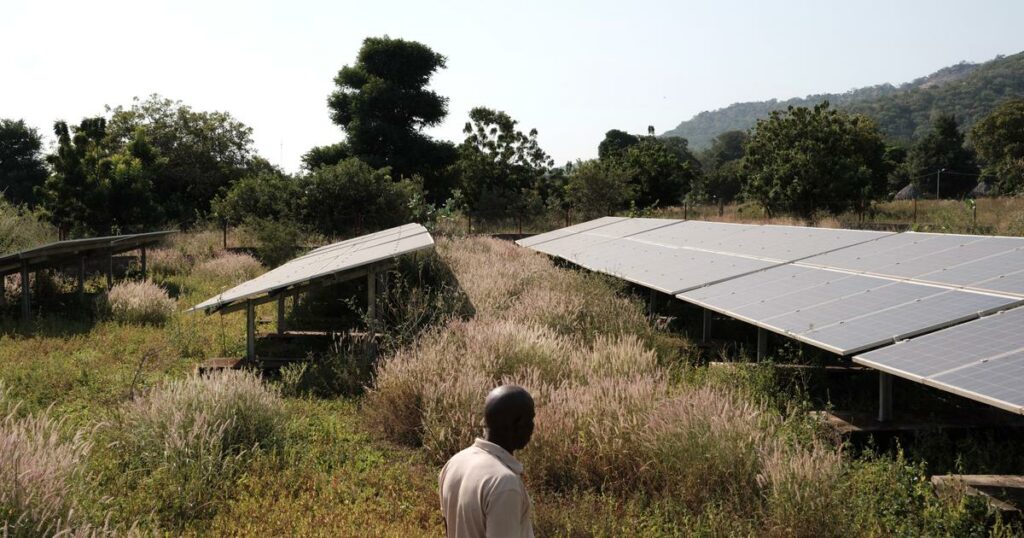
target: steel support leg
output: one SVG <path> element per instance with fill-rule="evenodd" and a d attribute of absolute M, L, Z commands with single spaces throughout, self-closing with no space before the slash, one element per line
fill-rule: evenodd
<path fill-rule="evenodd" d="M 285 303 L 286 297 L 283 293 L 278 297 L 277 306 L 277 332 L 279 335 L 285 333 Z"/>
<path fill-rule="evenodd" d="M 368 323 L 375 327 L 377 319 L 376 298 L 376 293 L 377 275 L 375 271 L 370 271 L 367 276 L 367 317 Z"/>
<path fill-rule="evenodd" d="M 22 316 L 25 321 L 29 321 L 31 318 L 31 294 L 29 278 L 29 267 L 27 262 L 23 262 L 21 269 L 21 281 L 22 303 Z"/>
<path fill-rule="evenodd" d="M 140 260 L 142 279 L 146 281 L 147 275 L 147 254 L 146 247 L 142 246 L 140 250 L 141 250 L 140 255 Z"/>
<path fill-rule="evenodd" d="M 255 360 L 256 356 L 255 351 L 255 328 L 256 324 L 255 313 L 255 307 L 253 301 L 248 301 L 246 304 L 246 359 L 250 361 Z"/>
<path fill-rule="evenodd" d="M 879 372 L 879 399 L 878 422 L 886 422 L 891 420 L 893 403 L 892 375 L 884 372 Z"/>
<path fill-rule="evenodd" d="M 77 292 L 80 300 L 84 300 L 84 287 L 86 272 L 86 261 L 85 257 L 81 257 L 79 261 L 78 268 L 78 273 Z"/>
<path fill-rule="evenodd" d="M 702 337 L 702 342 L 706 343 L 710 341 L 710 336 L 712 320 L 712 311 L 708 309 L 704 309 L 703 312 Z"/>
<path fill-rule="evenodd" d="M 113 285 L 113 253 L 107 255 L 106 276 L 106 281 L 108 290 L 112 289 Z"/>
<path fill-rule="evenodd" d="M 760 361 L 766 359 L 767 351 L 768 332 L 764 329 L 759 327 L 757 330 L 757 360 Z"/>

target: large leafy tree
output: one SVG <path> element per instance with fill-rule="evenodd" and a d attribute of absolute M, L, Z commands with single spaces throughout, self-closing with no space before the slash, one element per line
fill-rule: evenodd
<path fill-rule="evenodd" d="M 455 160 L 455 149 L 451 144 L 435 141 L 421 131 L 425 128 L 438 125 L 447 114 L 447 99 L 427 88 L 431 78 L 436 71 L 445 67 L 446 59 L 422 43 L 386 37 L 365 38 L 354 64 L 344 66 L 335 78 L 337 88 L 328 98 L 331 119 L 345 131 L 350 155 L 361 159 L 374 168 L 388 167 L 396 178 L 419 175 L 426 179 L 426 186 L 436 198 L 447 196 L 449 188 L 442 171 Z M 318 154 L 306 159 L 315 165 L 330 164 L 330 160 L 321 157 L 344 158 L 343 152 L 314 151 Z"/>
<path fill-rule="evenodd" d="M 388 168 L 376 169 L 357 158 L 350 158 L 335 165 L 323 166 L 301 180 L 302 193 L 298 211 L 300 220 L 312 229 L 328 235 L 347 235 L 363 233 L 406 223 L 414 216 L 416 202 L 422 199 L 422 186 L 416 177 L 393 182 Z"/>
<path fill-rule="evenodd" d="M 614 161 L 607 159 L 603 160 L 591 160 L 578 162 L 571 167 L 566 186 L 566 196 L 570 204 L 585 218 L 613 215 L 616 212 L 625 208 L 635 195 L 635 186 L 631 183 L 629 174 Z"/>
<path fill-rule="evenodd" d="M 252 129 L 225 112 L 211 112 L 197 111 L 179 101 L 153 95 L 145 100 L 136 99 L 129 108 L 119 107 L 108 109 L 111 114 L 106 133 L 110 146 L 125 147 L 140 131 L 164 162 L 152 179 L 154 195 L 165 212 L 167 219 L 188 224 L 208 214 L 213 198 L 225 192 L 236 180 L 268 165 L 257 157 L 253 148 Z"/>
<path fill-rule="evenodd" d="M 620 156 L 628 148 L 639 143 L 641 138 L 618 129 L 612 129 L 606 132 L 605 137 L 599 144 L 598 149 L 599 158 L 603 160 Z"/>
<path fill-rule="evenodd" d="M 1024 99 L 1008 100 L 975 125 L 971 132 L 971 140 L 978 155 L 985 164 L 985 173 L 995 178 L 999 192 L 1004 194 L 1017 193 L 1024 189 Z"/>
<path fill-rule="evenodd" d="M 825 102 L 812 108 L 794 108 L 773 112 L 768 119 L 759 121 L 746 145 L 743 172 L 746 179 L 745 190 L 748 197 L 759 202 L 769 214 L 788 212 L 810 220 L 818 210 L 840 212 L 853 208 L 863 208 L 866 203 L 884 192 L 887 167 L 884 157 L 885 145 L 874 123 L 868 118 L 831 109 Z"/>
<path fill-rule="evenodd" d="M 539 146 L 536 128 L 524 133 L 517 129 L 518 122 L 504 112 L 477 106 L 470 111 L 470 121 L 466 123 L 463 130 L 466 138 L 458 148 L 459 157 L 454 166 L 455 174 L 459 180 L 459 186 L 472 212 L 484 217 L 501 217 L 511 214 L 521 216 L 544 208 L 540 193 L 543 189 L 541 182 L 553 164 L 552 160 Z"/>
<path fill-rule="evenodd" d="M 742 159 L 745 153 L 745 144 L 750 136 L 744 131 L 733 130 L 723 133 L 714 138 L 710 147 L 702 155 L 700 160 L 703 174 L 702 179 L 695 188 L 693 195 L 699 199 L 704 199 L 722 204 L 732 201 L 741 191 L 743 180 Z"/>
<path fill-rule="evenodd" d="M 56 151 L 47 158 L 54 172 L 38 190 L 41 197 L 41 204 L 62 236 L 143 231 L 162 220 L 161 208 L 156 205 L 153 190 L 153 180 L 165 162 L 147 140 L 143 131 L 139 130 L 122 146 L 113 145 L 107 131 L 108 124 L 103 117 L 85 118 L 76 126 L 70 127 L 63 121 L 56 122 L 54 128 L 57 141 Z"/>
<path fill-rule="evenodd" d="M 41 137 L 37 130 L 26 125 L 24 120 L 0 119 L 0 194 L 12 203 L 34 206 L 36 201 L 35 189 L 43 184 L 48 174 L 41 151 L 42 145 Z"/>
<path fill-rule="evenodd" d="M 277 169 L 271 168 L 245 177 L 234 183 L 228 191 L 216 199 L 212 204 L 214 212 L 223 222 L 236 225 L 251 219 L 257 219 L 279 221 L 295 221 L 298 217 L 298 210 L 302 203 L 303 189 L 299 181 Z"/>
<path fill-rule="evenodd" d="M 944 114 L 936 117 L 929 132 L 914 144 L 907 157 L 910 176 L 916 179 L 923 192 L 935 195 L 937 186 L 941 197 L 958 197 L 970 191 L 976 185 L 978 169 L 973 152 L 965 146 L 965 137 L 954 116 Z M 936 185 L 936 180 L 940 181 L 941 185 Z"/>
<path fill-rule="evenodd" d="M 662 140 L 650 136 L 644 138 L 638 143 L 629 147 L 618 157 L 610 160 L 629 174 L 631 183 L 635 186 L 636 204 L 641 207 L 666 206 L 679 203 L 683 195 L 689 191 L 692 181 L 697 175 L 697 170 L 689 163 L 681 159 L 677 149 L 665 144 Z"/>

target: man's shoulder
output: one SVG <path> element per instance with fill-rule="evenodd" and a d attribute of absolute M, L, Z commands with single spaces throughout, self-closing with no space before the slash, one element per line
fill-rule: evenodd
<path fill-rule="evenodd" d="M 452 456 L 445 465 L 442 472 L 456 470 L 461 474 L 470 474 L 477 475 L 481 478 L 489 477 L 503 483 L 507 481 L 518 482 L 519 478 L 517 474 L 504 465 L 498 458 L 477 446 L 470 446 Z"/>

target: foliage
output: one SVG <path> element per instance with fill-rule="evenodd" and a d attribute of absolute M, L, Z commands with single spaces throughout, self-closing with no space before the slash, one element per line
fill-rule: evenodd
<path fill-rule="evenodd" d="M 42 138 L 37 130 L 26 125 L 23 120 L 0 118 L 0 195 L 16 205 L 26 204 L 31 207 L 36 203 L 36 188 L 41 187 L 48 174 L 42 154 Z"/>
<path fill-rule="evenodd" d="M 124 323 L 149 324 L 164 324 L 176 309 L 175 301 L 170 298 L 166 290 L 151 281 L 123 281 L 114 285 L 106 295 L 103 305 L 103 310 L 113 320 Z"/>
<path fill-rule="evenodd" d="M 1013 99 L 1003 103 L 990 114 L 974 125 L 971 131 L 971 141 L 980 158 L 985 164 L 985 174 L 994 177 L 999 194 L 1015 194 L 1024 189 L 1024 99 Z"/>
<path fill-rule="evenodd" d="M 302 185 L 299 181 L 275 169 L 271 169 L 243 177 L 233 184 L 227 192 L 217 197 L 212 204 L 213 212 L 226 223 L 237 225 L 253 218 L 274 220 L 285 219 L 292 219 L 297 215 L 302 195 Z"/>
<path fill-rule="evenodd" d="M 55 230 L 42 219 L 40 215 L 31 212 L 23 207 L 16 207 L 9 202 L 0 194 L 0 255 L 6 254 L 41 245 L 55 240 L 57 235 Z"/>
<path fill-rule="evenodd" d="M 302 222 L 321 233 L 329 235 L 354 235 L 407 223 L 415 199 L 422 199 L 422 186 L 417 177 L 394 182 L 387 168 L 375 169 L 360 159 L 350 158 L 336 165 L 322 167 L 303 178 L 303 197 L 300 215 Z"/>
<path fill-rule="evenodd" d="M 916 178 L 923 192 L 935 195 L 938 186 L 940 196 L 951 197 L 960 197 L 969 192 L 976 185 L 978 168 L 975 162 L 973 152 L 964 146 L 965 138 L 953 116 L 949 115 L 939 115 L 933 123 L 932 130 L 914 144 L 907 157 L 908 170 L 912 178 Z M 941 181 L 941 185 L 936 185 L 935 180 Z"/>
<path fill-rule="evenodd" d="M 76 482 L 82 481 L 82 464 L 92 447 L 92 442 L 80 433 L 69 439 L 63 433 L 65 420 L 56 420 L 45 413 L 20 417 L 17 404 L 11 401 L 7 389 L 0 382 L 0 482 L 0 531 L 4 536 L 21 537 L 56 535 L 63 533 L 76 534 L 75 527 L 82 525 L 81 518 L 76 512 Z M 88 529 L 77 529 L 85 534 Z"/>
<path fill-rule="evenodd" d="M 636 205 L 643 207 L 662 205 L 673 205 L 680 201 L 683 195 L 690 190 L 691 184 L 699 172 L 691 164 L 680 158 L 679 154 L 662 141 L 648 136 L 640 142 L 628 148 L 617 161 L 630 177 L 630 181 L 636 188 Z"/>
<path fill-rule="evenodd" d="M 396 179 L 418 175 L 425 179 L 425 187 L 428 192 L 442 200 L 448 196 L 450 186 L 444 183 L 443 169 L 454 160 L 454 149 L 449 144 L 433 140 L 421 131 L 439 124 L 447 113 L 447 99 L 426 88 L 436 71 L 445 67 L 446 59 L 422 43 L 384 36 L 365 39 L 354 64 L 344 66 L 335 78 L 337 89 L 327 98 L 332 120 L 346 132 L 346 142 L 353 156 L 360 158 L 373 168 L 388 168 Z M 337 145 L 329 149 L 314 150 L 313 163 L 330 161 L 319 157 L 330 154 L 332 158 L 340 156 Z"/>
<path fill-rule="evenodd" d="M 701 112 L 664 135 L 685 137 L 697 148 L 705 149 L 718 134 L 732 130 L 746 130 L 752 128 L 758 119 L 765 119 L 774 111 L 783 111 L 790 107 L 810 107 L 825 100 L 848 112 L 863 114 L 873 119 L 886 137 L 907 143 L 924 135 L 932 121 L 934 112 L 954 114 L 967 128 L 988 114 L 1002 101 L 1024 95 L 1024 52 L 1008 56 L 1001 56 L 981 64 L 962 63 L 944 68 L 932 74 L 898 86 L 884 84 L 856 89 L 845 93 L 812 95 L 780 101 L 775 99 L 757 102 L 737 103 L 718 110 Z"/>
<path fill-rule="evenodd" d="M 265 385 L 255 374 L 230 370 L 215 375 L 205 376 L 194 375 L 166 383 L 140 398 L 125 404 L 116 417 L 108 434 L 118 451 L 120 472 L 107 479 L 132 482 L 161 524 L 179 528 L 194 518 L 207 517 L 215 511 L 215 503 L 228 495 L 247 464 L 258 452 L 279 450 L 287 415 L 279 394 Z"/>
<path fill-rule="evenodd" d="M 787 211 L 809 220 L 817 211 L 825 210 L 837 213 L 855 207 L 866 207 L 867 202 L 885 192 L 885 181 L 888 170 L 884 158 L 884 145 L 873 122 L 867 118 L 831 109 L 827 102 L 812 108 L 791 108 L 784 112 L 773 112 L 769 119 L 759 121 L 746 146 L 744 173 L 748 180 L 744 189 L 747 196 L 761 204 L 770 215 Z"/>
<path fill-rule="evenodd" d="M 108 109 L 110 116 L 107 131 L 109 142 L 114 147 L 126 146 L 141 135 L 163 162 L 153 173 L 151 180 L 153 193 L 168 220 L 189 224 L 209 211 L 212 200 L 242 176 L 270 166 L 255 156 L 251 129 L 226 112 L 209 112 L 197 111 L 182 103 L 153 94 L 145 100 L 134 99 L 130 109 L 120 106 Z"/>
<path fill-rule="evenodd" d="M 465 124 L 463 131 L 467 138 L 458 148 L 458 160 L 454 165 L 461 192 L 465 197 L 471 212 L 496 219 L 510 214 L 522 217 L 538 213 L 545 207 L 538 191 L 545 175 L 554 162 L 538 145 L 536 128 L 526 134 L 516 129 L 518 122 L 504 112 L 476 106 L 469 112 L 470 121 Z"/>
<path fill-rule="evenodd" d="M 254 278 L 264 271 L 262 264 L 249 254 L 239 253 L 224 253 L 196 266 L 195 271 L 196 275 L 205 278 L 224 280 L 233 283 L 239 283 Z"/>
<path fill-rule="evenodd" d="M 742 190 L 743 179 L 743 168 L 741 160 L 745 153 L 745 148 L 749 135 L 743 131 L 728 131 L 716 137 L 712 142 L 711 147 L 702 154 L 700 160 L 702 166 L 703 176 L 691 195 L 692 199 L 714 201 L 721 204 L 730 202 L 736 198 Z"/>
<path fill-rule="evenodd" d="M 572 168 L 565 188 L 567 199 L 583 218 L 593 218 L 612 215 L 626 207 L 629 201 L 634 199 L 635 187 L 630 181 L 630 176 L 622 168 L 611 162 L 598 160 L 578 161 Z"/>
<path fill-rule="evenodd" d="M 300 223 L 289 220 L 284 220 L 249 218 L 244 223 L 243 231 L 251 240 L 251 245 L 255 247 L 258 256 L 265 266 L 272 268 L 277 267 L 293 258 L 300 248 L 305 237 Z"/>
<path fill-rule="evenodd" d="M 606 132 L 605 137 L 600 143 L 598 147 L 598 155 L 600 159 L 604 160 L 621 156 L 628 148 L 639 143 L 640 139 L 639 137 L 617 129 L 613 129 Z"/>
<path fill-rule="evenodd" d="M 303 167 L 307 172 L 311 172 L 323 166 L 333 165 L 337 164 L 346 159 L 353 156 L 351 149 L 346 142 L 340 142 L 325 146 L 314 147 L 302 156 Z"/>

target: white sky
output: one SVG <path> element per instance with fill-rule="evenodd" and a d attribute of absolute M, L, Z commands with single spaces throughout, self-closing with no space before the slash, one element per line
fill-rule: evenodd
<path fill-rule="evenodd" d="M 353 62 L 363 37 L 385 35 L 420 41 L 448 57 L 448 68 L 435 77 L 432 88 L 450 99 L 447 121 L 430 134 L 458 142 L 470 108 L 481 105 L 506 111 L 526 130 L 537 127 L 541 144 L 558 162 L 593 157 L 605 131 L 614 128 L 643 133 L 652 123 L 660 134 L 697 113 L 737 102 L 841 91 L 882 82 L 905 82 L 961 60 L 981 61 L 1024 50 L 1024 3 L 1019 0 L 862 0 L 857 2 L 767 1 L 528 1 L 512 2 L 346 1 L 94 0 L 0 0 L 0 117 L 23 119 L 48 135 L 54 119 L 73 121 L 103 112 L 103 105 L 129 105 L 133 97 L 158 93 L 201 110 L 225 110 L 253 128 L 259 154 L 290 171 L 298 170 L 301 155 L 312 146 L 337 142 L 344 135 L 329 119 L 325 101 L 339 67 Z"/>

